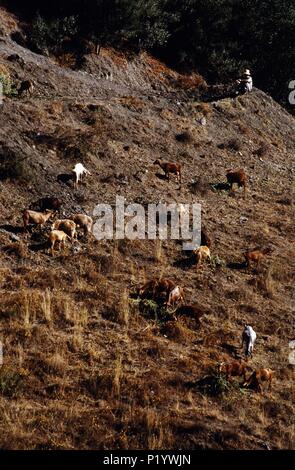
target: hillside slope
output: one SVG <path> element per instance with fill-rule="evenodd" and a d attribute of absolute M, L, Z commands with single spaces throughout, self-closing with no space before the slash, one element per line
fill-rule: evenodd
<path fill-rule="evenodd" d="M 288 341 L 294 338 L 294 161 L 295 147 L 294 118 L 269 97 L 257 89 L 250 95 L 203 104 L 196 100 L 195 87 L 205 84 L 200 76 L 183 77 L 146 55 L 128 59 L 114 50 L 103 50 L 100 56 L 89 54 L 80 71 L 61 66 L 55 59 L 37 55 L 14 42 L 9 35 L 18 27 L 17 22 L 1 9 L 0 64 L 15 85 L 32 77 L 36 86 L 32 97 L 6 97 L 0 111 L 0 297 L 1 339 L 3 343 L 4 363 L 0 372 L 0 447 L 4 449 L 71 449 L 150 448 L 275 449 L 294 448 L 294 367 L 288 363 Z M 213 239 L 212 252 L 214 262 L 197 269 L 179 243 L 144 241 L 80 241 L 52 258 L 45 246 L 46 236 L 35 231 L 28 237 L 22 230 L 22 210 L 42 196 L 58 196 L 63 202 L 63 216 L 82 211 L 91 215 L 97 202 L 114 204 L 116 195 L 124 196 L 127 202 L 199 202 L 202 206 L 202 220 Z M 240 354 L 239 345 L 244 323 L 252 324 L 258 336 L 252 367 L 270 367 L 276 370 L 273 392 L 260 395 L 226 383 L 224 392 L 211 395 L 197 384 L 200 379 L 214 375 L 217 363 Z M 187 301 L 197 303 L 208 310 L 199 330 L 193 320 L 159 321 L 148 308 L 144 313 L 132 295 L 138 285 L 155 276 L 165 276 L 177 281 L 186 288 Z M 214 189 L 213 185 L 224 182 L 227 168 L 245 168 L 250 180 L 247 194 Z M 152 163 L 157 157 L 183 164 L 183 183 L 181 189 L 172 177 L 169 185 Z M 257 246 L 270 246 L 272 251 L 259 268 L 244 269 L 242 251 Z M 77 161 L 83 162 L 93 175 L 76 189 L 72 181 L 60 182 L 57 175 L 69 173 Z M 199 124 L 205 114 L 206 125 Z M 176 137 L 185 132 L 185 140 Z"/>

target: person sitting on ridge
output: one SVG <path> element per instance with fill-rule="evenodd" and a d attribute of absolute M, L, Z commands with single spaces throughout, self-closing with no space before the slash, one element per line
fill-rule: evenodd
<path fill-rule="evenodd" d="M 243 74 L 241 78 L 236 81 L 236 82 L 238 85 L 238 92 L 240 93 L 244 93 L 251 92 L 253 88 L 253 80 L 249 69 L 246 69 Z"/>

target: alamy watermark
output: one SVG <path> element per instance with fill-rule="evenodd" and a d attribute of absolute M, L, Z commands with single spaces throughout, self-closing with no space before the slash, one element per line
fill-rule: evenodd
<path fill-rule="evenodd" d="M 292 90 L 289 94 L 289 102 L 291 105 L 295 105 L 295 80 L 291 80 L 293 81 L 290 81 L 288 89 Z"/>
<path fill-rule="evenodd" d="M 93 228 L 93 234 L 97 240 L 126 239 L 133 240 L 137 239 L 142 240 L 154 240 L 158 238 L 161 240 L 179 240 L 183 241 L 183 250 L 192 250 L 198 248 L 201 243 L 201 205 L 196 203 L 191 204 L 165 203 L 149 203 L 146 207 L 137 203 L 125 204 L 125 198 L 117 195 L 114 209 L 110 204 L 98 204 L 93 211 L 93 216 L 97 219 Z"/>
<path fill-rule="evenodd" d="M 289 354 L 289 362 L 291 365 L 295 365 L 295 339 L 289 342 L 289 349 L 292 351 Z"/>

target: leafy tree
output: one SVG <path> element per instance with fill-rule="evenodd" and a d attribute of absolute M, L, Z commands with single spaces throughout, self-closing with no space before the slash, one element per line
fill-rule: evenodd
<path fill-rule="evenodd" d="M 39 49 L 47 48 L 54 52 L 62 49 L 64 37 L 87 38 L 101 45 L 108 45 L 136 50 L 143 49 L 150 51 L 171 65 L 187 71 L 196 69 L 203 74 L 208 81 L 226 81 L 232 79 L 246 66 L 252 69 L 255 84 L 285 103 L 288 92 L 288 84 L 294 77 L 295 48 L 295 0 L 53 0 L 49 3 L 32 0 L 25 2 L 18 0 L 7 0 L 8 7 L 17 9 L 28 20 L 35 18 L 33 23 L 32 40 Z M 36 10 L 41 13 L 36 17 Z"/>

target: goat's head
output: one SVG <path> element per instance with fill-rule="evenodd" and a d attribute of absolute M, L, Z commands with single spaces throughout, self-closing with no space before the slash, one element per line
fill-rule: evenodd
<path fill-rule="evenodd" d="M 46 209 L 45 212 L 46 215 L 49 215 L 50 218 L 52 216 L 57 212 L 51 209 Z"/>

